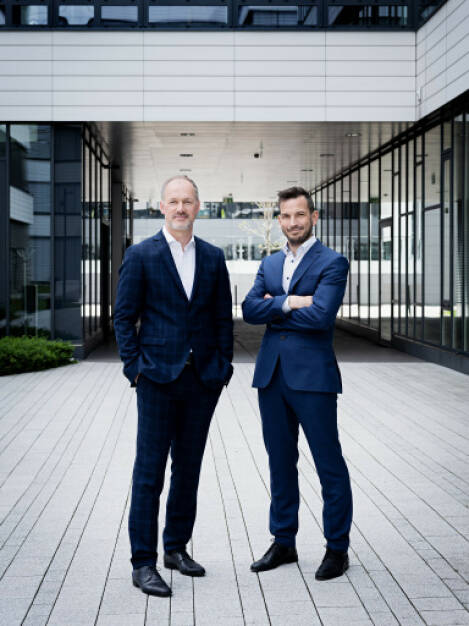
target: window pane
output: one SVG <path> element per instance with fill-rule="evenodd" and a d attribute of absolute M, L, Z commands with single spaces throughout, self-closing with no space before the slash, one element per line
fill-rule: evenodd
<path fill-rule="evenodd" d="M 392 158 L 391 153 L 388 153 L 382 157 L 381 162 L 381 220 L 392 216 Z"/>
<path fill-rule="evenodd" d="M 385 5 L 364 6 L 362 5 L 335 5 L 328 8 L 328 21 L 329 25 L 334 26 L 356 25 L 361 26 L 407 26 L 407 6 Z"/>
<path fill-rule="evenodd" d="M 416 257 L 415 264 L 415 335 L 416 339 L 422 339 L 423 293 L 423 203 L 422 180 L 422 165 L 416 166 L 415 183 L 415 229 L 416 233 L 415 252 Z M 417 150 L 421 149 L 421 136 L 417 140 Z"/>
<path fill-rule="evenodd" d="M 380 204 L 379 191 L 379 160 L 375 160 L 370 165 L 370 326 L 378 330 L 379 324 L 379 218 L 379 208 Z"/>
<path fill-rule="evenodd" d="M 136 24 L 138 21 L 138 6 L 107 5 L 101 6 L 101 24 L 110 25 L 127 24 L 132 23 Z"/>
<path fill-rule="evenodd" d="M 51 321 L 51 296 L 50 281 L 51 277 L 50 174 L 51 133 L 49 125 L 11 125 L 10 221 L 10 334 L 26 334 L 50 337 Z"/>
<path fill-rule="evenodd" d="M 464 333 L 464 350 L 469 352 L 469 143 L 468 139 L 469 135 L 469 109 L 465 114 L 465 154 L 464 156 L 465 170 L 463 174 L 464 178 L 464 195 L 463 202 L 464 222 L 464 233 L 462 237 L 464 238 L 464 281 L 464 324 L 465 328 Z"/>
<path fill-rule="evenodd" d="M 358 232 L 359 224 L 359 199 L 358 195 L 359 171 L 357 170 L 350 175 L 351 187 L 351 202 L 350 207 L 351 223 L 350 227 L 352 236 L 350 264 L 349 278 L 351 294 L 351 299 L 350 318 L 357 320 L 358 316 L 359 290 L 359 241 Z"/>
<path fill-rule="evenodd" d="M 442 208 L 443 214 L 443 252 L 442 256 L 443 274 L 442 315 L 442 342 L 444 346 L 450 347 L 452 340 L 451 320 L 452 316 L 451 289 L 451 232 L 450 225 L 451 215 L 450 180 L 451 164 L 450 159 L 445 159 L 443 163 L 443 182 L 442 180 L 443 202 Z"/>
<path fill-rule="evenodd" d="M 47 5 L 30 5 L 26 6 L 12 6 L 12 19 L 14 25 L 26 25 L 30 26 L 43 25 L 48 25 L 48 9 Z"/>
<path fill-rule="evenodd" d="M 440 342 L 440 312 L 441 314 L 440 299 L 441 254 L 440 235 L 440 208 L 425 211 L 424 222 L 424 232 L 425 276 L 424 285 L 425 289 L 424 293 L 425 301 L 424 314 L 425 318 L 424 323 L 424 339 L 429 342 L 439 344 Z"/>
<path fill-rule="evenodd" d="M 149 6 L 149 24 L 174 25 L 190 25 L 207 26 L 212 25 L 227 24 L 228 16 L 227 7 L 220 7 L 202 6 L 196 7 L 188 6 Z"/>
<path fill-rule="evenodd" d="M 5 6 L 1 5 L 0 6 L 0 26 L 1 26 L 5 25 L 6 17 L 6 10 Z"/>
<path fill-rule="evenodd" d="M 453 170 L 454 174 L 453 223 L 452 245 L 453 249 L 453 348 L 459 350 L 463 349 L 463 329 L 462 324 L 463 302 L 463 275 L 464 253 L 463 226 L 464 222 L 463 217 L 463 174 L 462 170 L 463 162 L 464 138 L 464 123 L 463 116 L 461 115 L 454 120 L 454 135 Z"/>
<path fill-rule="evenodd" d="M 349 260 L 351 268 L 352 256 L 350 234 L 350 175 L 346 175 L 343 179 L 342 203 L 343 219 L 343 254 Z M 350 314 L 350 295 L 351 273 L 349 272 L 343 303 L 343 314 L 344 318 L 349 318 Z"/>
<path fill-rule="evenodd" d="M 301 25 L 304 26 L 317 26 L 317 7 L 313 6 L 260 6 L 251 5 L 238 8 L 238 25 L 243 26 L 266 27 L 289 27 Z"/>
<path fill-rule="evenodd" d="M 360 169 L 360 206 L 359 211 L 360 227 L 359 250 L 360 297 L 359 317 L 362 322 L 368 326 L 368 299 L 369 295 L 368 288 L 369 264 L 369 235 L 368 220 L 369 212 L 368 177 L 369 171 L 368 164 Z"/>
<path fill-rule="evenodd" d="M 93 24 L 94 16 L 94 6 L 78 5 L 63 5 L 59 7 L 59 24 L 64 25 L 73 25 L 80 26 Z"/>

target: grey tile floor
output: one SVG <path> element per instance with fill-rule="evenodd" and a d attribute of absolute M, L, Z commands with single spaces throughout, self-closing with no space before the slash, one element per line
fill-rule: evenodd
<path fill-rule="evenodd" d="M 126 527 L 136 428 L 135 395 L 122 376 L 114 350 L 101 350 L 77 365 L 42 372 L 0 378 L 0 624 L 140 626 L 151 624 L 230 626 L 248 624 L 343 626 L 373 624 L 380 626 L 425 624 L 436 625 L 469 624 L 469 377 L 338 332 L 337 351 L 344 379 L 344 393 L 339 400 L 340 435 L 352 478 L 355 510 L 351 550 L 351 568 L 345 576 L 330 582 L 316 582 L 313 574 L 323 554 L 320 488 L 307 446 L 302 438 L 299 468 L 302 498 L 298 539 L 299 563 L 257 576 L 249 571 L 250 562 L 268 547 L 270 539 L 267 529 L 269 497 L 268 463 L 262 440 L 256 394 L 250 385 L 259 332 L 238 327 L 236 369 L 231 385 L 223 393 L 214 416 L 201 477 L 198 517 L 190 550 L 207 569 L 207 577 L 193 580 L 162 569 L 174 592 L 173 599 L 148 598 L 130 584 L 129 548 Z"/>

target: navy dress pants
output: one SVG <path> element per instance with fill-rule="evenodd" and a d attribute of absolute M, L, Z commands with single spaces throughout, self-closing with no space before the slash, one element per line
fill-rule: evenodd
<path fill-rule="evenodd" d="M 165 470 L 169 451 L 171 455 L 171 476 L 166 513 L 166 522 L 163 534 L 164 551 L 183 549 L 191 538 L 196 515 L 197 494 L 200 470 L 211 419 L 221 391 L 208 389 L 198 379 L 192 366 L 186 366 L 176 381 L 161 385 L 140 374 L 137 385 L 138 429 L 129 520 L 129 533 L 132 556 L 131 561 L 134 569 L 147 565 L 155 566 L 157 558 L 159 498 L 164 484 Z"/>
<path fill-rule="evenodd" d="M 280 545 L 294 546 L 298 527 L 299 492 L 297 464 L 299 456 L 298 449 L 299 424 L 301 424 L 312 454 L 322 488 L 323 504 L 323 528 L 328 547 L 334 550 L 347 551 L 349 544 L 349 535 L 352 518 L 352 497 L 348 470 L 342 454 L 337 427 L 337 395 L 333 393 L 323 393 L 291 390 L 286 384 L 279 361 L 270 383 L 266 388 L 258 390 L 264 440 L 269 458 L 271 486 L 270 531 Z"/>

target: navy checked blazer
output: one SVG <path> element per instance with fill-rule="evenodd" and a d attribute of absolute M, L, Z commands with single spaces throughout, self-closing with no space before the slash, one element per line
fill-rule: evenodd
<path fill-rule="evenodd" d="M 183 369 L 189 353 L 192 349 L 194 366 L 201 381 L 210 388 L 216 388 L 228 383 L 233 371 L 231 363 L 233 355 L 233 329 L 231 292 L 228 274 L 222 250 L 195 236 L 195 273 L 192 293 L 189 301 L 180 279 L 170 249 L 163 234 L 160 230 L 156 235 L 128 248 L 121 268 L 114 314 L 114 328 L 125 375 L 133 387 L 137 374 L 141 373 L 157 383 L 167 383 L 176 379 Z M 140 327 L 137 334 L 136 324 L 139 319 Z"/>

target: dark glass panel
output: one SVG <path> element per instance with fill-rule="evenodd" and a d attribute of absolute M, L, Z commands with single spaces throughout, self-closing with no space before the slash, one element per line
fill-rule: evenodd
<path fill-rule="evenodd" d="M 370 163 L 370 326 L 378 330 L 379 324 L 379 230 L 380 208 L 379 183 L 379 160 L 377 159 Z"/>
<path fill-rule="evenodd" d="M 228 11 L 227 7 L 221 6 L 155 6 L 149 5 L 148 16 L 149 24 L 154 25 L 181 26 L 209 26 L 226 25 L 228 22 Z"/>
<path fill-rule="evenodd" d="M 359 250 L 360 301 L 359 312 L 359 316 L 362 323 L 368 325 L 369 321 L 369 295 L 368 282 L 370 265 L 369 264 L 369 167 L 366 165 L 360 168 L 360 207 L 359 211 L 360 227 Z"/>
<path fill-rule="evenodd" d="M 449 158 L 445 158 L 443 162 L 442 196 L 443 238 L 442 265 L 443 272 L 442 276 L 443 280 L 442 305 L 442 344 L 446 347 L 450 347 L 452 342 L 452 318 L 451 285 L 451 183 L 451 162 Z"/>
<path fill-rule="evenodd" d="M 392 300 L 391 285 L 392 263 L 392 228 L 389 221 L 380 224 L 381 247 L 380 270 L 381 279 L 380 286 L 380 334 L 381 338 L 387 341 L 391 341 L 391 312 Z"/>
<path fill-rule="evenodd" d="M 317 26 L 318 21 L 317 7 L 296 5 L 281 6 L 255 5 L 250 4 L 247 6 L 238 7 L 238 26 L 245 27 L 284 27 L 307 26 Z"/>
<path fill-rule="evenodd" d="M 393 152 L 393 172 L 392 176 L 393 192 L 393 290 L 392 294 L 393 300 L 393 330 L 396 334 L 400 332 L 400 264 L 400 220 L 399 220 L 401 200 L 400 195 L 400 149 L 396 148 Z"/>
<path fill-rule="evenodd" d="M 65 26 L 85 26 L 92 25 L 94 21 L 94 6 L 86 5 L 61 5 L 59 8 L 59 24 Z"/>
<path fill-rule="evenodd" d="M 138 7 L 134 5 L 101 5 L 101 24 L 109 26 L 133 24 L 138 24 Z"/>
<path fill-rule="evenodd" d="M 5 268 L 9 254 L 7 237 L 5 231 L 8 224 L 8 211 L 7 206 L 8 190 L 6 166 L 6 125 L 0 123 L 0 232 L 2 232 L 2 236 L 0 236 L 0 265 Z M 0 338 L 6 334 L 7 314 L 8 288 L 8 277 L 3 270 L 0 274 Z"/>
<path fill-rule="evenodd" d="M 29 334 L 49 337 L 51 329 L 51 235 L 50 212 L 50 176 L 51 130 L 49 126 L 33 124 L 11 125 L 10 224 L 10 334 Z M 48 193 L 43 193 L 45 187 Z"/>
<path fill-rule="evenodd" d="M 421 22 L 427 19 L 437 11 L 438 9 L 446 0 L 419 0 L 418 4 L 419 16 Z"/>
<path fill-rule="evenodd" d="M 359 318 L 358 310 L 359 300 L 359 210 L 359 171 L 356 170 L 350 174 L 351 192 L 351 198 L 350 211 L 351 221 L 350 225 L 352 238 L 351 243 L 350 269 L 349 271 L 350 293 L 350 318 L 356 320 Z"/>
<path fill-rule="evenodd" d="M 463 173 L 464 135 L 464 119 L 462 114 L 454 119 L 453 167 L 453 222 L 452 243 L 453 265 L 453 336 L 452 347 L 458 350 L 463 350 L 463 322 L 464 260 L 464 222 Z"/>
<path fill-rule="evenodd" d="M 352 260 L 351 239 L 350 235 L 351 231 L 351 219 L 350 196 L 350 175 L 345 175 L 342 182 L 343 187 L 342 192 L 343 231 L 343 255 L 347 257 L 351 267 Z M 350 318 L 350 294 L 351 290 L 350 286 L 351 282 L 351 275 L 349 272 L 343 303 L 343 314 L 344 318 Z"/>
<path fill-rule="evenodd" d="M 5 158 L 6 154 L 6 125 L 4 124 L 0 124 L 0 159 L 1 159 Z"/>
<path fill-rule="evenodd" d="M 4 5 L 0 5 L 0 26 L 4 26 L 6 22 L 6 8 Z"/>
<path fill-rule="evenodd" d="M 382 157 L 381 162 L 381 220 L 392 216 L 392 184 L 393 180 L 392 173 L 392 156 L 390 152 Z"/>
<path fill-rule="evenodd" d="M 336 5 L 328 7 L 328 22 L 329 26 L 407 26 L 408 22 L 408 11 L 407 6 L 391 5 L 360 5 Z"/>
<path fill-rule="evenodd" d="M 407 230 L 407 291 L 406 295 L 407 311 L 407 334 L 412 337 L 414 334 L 414 320 L 415 310 L 414 279 L 415 259 L 414 244 L 415 240 L 414 233 L 414 142 L 411 138 L 408 145 L 407 174 L 407 207 L 408 211 Z"/>
<path fill-rule="evenodd" d="M 17 5 L 12 7 L 12 17 L 13 25 L 18 26 L 41 26 L 48 25 L 48 6 L 44 4 L 42 5 Z"/>
<path fill-rule="evenodd" d="M 441 187 L 440 175 L 441 159 L 441 126 L 436 126 L 425 133 L 425 152 L 424 156 L 425 184 L 424 190 L 425 196 L 424 241 L 424 340 L 434 343 L 440 343 L 441 317 L 441 229 L 440 193 Z"/>
<path fill-rule="evenodd" d="M 462 236 L 464 249 L 464 350 L 469 353 L 469 108 L 465 112 L 464 133 L 465 140 L 464 145 L 464 171 L 463 175 L 464 179 L 463 184 L 464 188 L 463 207 L 463 226 L 464 232 Z"/>
<path fill-rule="evenodd" d="M 415 248 L 415 335 L 416 339 L 422 339 L 423 329 L 422 323 L 423 311 L 423 200 L 422 177 L 422 164 L 416 165 L 415 172 L 415 231 L 416 235 Z M 417 140 L 417 150 L 421 149 L 422 139 L 420 136 Z"/>
<path fill-rule="evenodd" d="M 55 333 L 56 337 L 69 340 L 80 340 L 82 336 L 81 321 L 81 309 L 82 299 L 80 270 L 81 232 L 81 128 L 57 126 L 55 130 L 55 235 L 54 239 L 55 251 Z"/>

